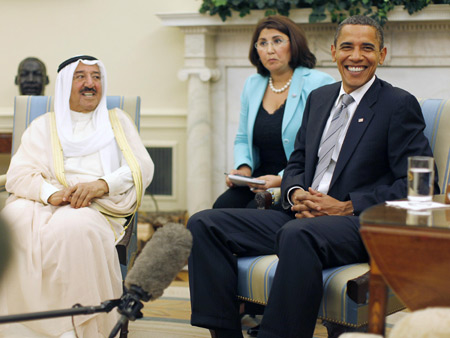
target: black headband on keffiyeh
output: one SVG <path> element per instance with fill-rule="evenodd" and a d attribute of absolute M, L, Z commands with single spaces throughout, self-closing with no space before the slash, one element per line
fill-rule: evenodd
<path fill-rule="evenodd" d="M 98 60 L 98 59 L 92 56 L 84 55 L 79 55 L 81 56 L 76 56 L 68 59 L 61 63 L 58 68 L 57 70 L 57 74 L 58 73 L 65 67 L 70 64 L 79 60 Z"/>

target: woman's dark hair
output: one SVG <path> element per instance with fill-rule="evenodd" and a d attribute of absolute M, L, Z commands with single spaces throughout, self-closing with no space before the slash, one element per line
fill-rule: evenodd
<path fill-rule="evenodd" d="M 260 60 L 258 53 L 254 45 L 257 41 L 262 30 L 265 29 L 276 29 L 289 37 L 291 53 L 291 58 L 289 65 L 293 70 L 299 66 L 310 68 L 314 68 L 316 63 L 316 58 L 312 52 L 310 51 L 304 31 L 291 20 L 284 16 L 278 15 L 274 15 L 263 18 L 259 21 L 252 37 L 249 54 L 249 61 L 257 68 L 257 72 L 263 76 L 267 76 L 271 73 L 265 68 Z"/>

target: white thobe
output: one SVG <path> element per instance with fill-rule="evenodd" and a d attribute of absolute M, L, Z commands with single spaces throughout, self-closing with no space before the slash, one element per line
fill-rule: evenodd
<path fill-rule="evenodd" d="M 49 147 L 48 117 L 44 117 L 30 126 L 31 130 L 24 133 L 21 147 L 13 159 L 10 166 L 11 174 L 6 178 L 19 183 L 9 183 L 12 194 L 1 214 L 12 228 L 14 253 L 13 259 L 0 287 L 0 315 L 44 311 L 69 308 L 78 303 L 84 305 L 99 305 L 103 301 L 120 297 L 122 290 L 122 280 L 118 258 L 114 244 L 122 229 L 121 222 L 108 219 L 92 206 L 83 208 L 75 209 L 68 205 L 55 207 L 46 202 L 51 193 L 62 188 L 54 176 L 51 151 Z M 66 180 L 69 186 L 81 182 L 89 182 L 102 178 L 109 184 L 111 205 L 122 199 L 113 195 L 123 195 L 132 200 L 133 195 L 127 192 L 134 186 L 130 170 L 123 159 L 120 167 L 109 173 L 104 173 L 98 152 L 87 156 L 72 158 L 64 158 L 64 165 Z M 52 319 L 33 321 L 12 325 L 0 325 L 0 337 L 58 337 L 72 330 L 72 324 L 70 316 Z M 108 314 L 74 316 L 78 337 L 100 337 L 107 336 L 117 320 L 117 313 L 114 309 Z M 74 136 L 82 138 L 93 130 L 91 114 L 72 113 Z M 138 153 L 140 165 L 146 167 L 144 188 L 150 183 L 153 172 L 153 165 L 144 147 L 140 144 L 132 146 L 134 152 Z M 14 174 L 15 167 L 27 174 L 29 161 L 29 192 Z M 130 137 L 129 143 L 137 144 L 139 138 L 136 132 L 129 129 L 127 133 L 136 133 Z M 42 175 L 36 177 L 35 171 Z M 127 125 L 124 119 L 120 123 Z"/>

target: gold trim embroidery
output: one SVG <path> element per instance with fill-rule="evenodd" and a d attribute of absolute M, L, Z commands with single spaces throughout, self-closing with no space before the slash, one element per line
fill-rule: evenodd
<path fill-rule="evenodd" d="M 51 139 L 52 147 L 53 159 L 55 174 L 57 179 L 63 186 L 68 187 L 67 181 L 66 181 L 64 168 L 63 151 L 62 146 L 61 146 L 57 132 L 55 112 L 50 112 L 50 123 Z"/>

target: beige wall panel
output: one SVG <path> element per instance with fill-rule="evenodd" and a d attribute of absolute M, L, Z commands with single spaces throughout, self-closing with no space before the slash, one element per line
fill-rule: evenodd
<path fill-rule="evenodd" d="M 154 14 L 158 12 L 185 11 L 195 11 L 201 6 L 198 0 L 181 0 L 159 1 L 137 0 L 130 1 L 116 0 L 83 0 L 79 1 L 33 0 L 25 0 L 17 1 L 8 0 L 0 2 L 0 39 L 3 47 L 0 56 L 0 63 L 4 67 L 0 83 L 0 107 L 12 107 L 12 96 L 18 95 L 18 87 L 13 83 L 19 62 L 25 57 L 36 56 L 46 63 L 51 84 L 46 89 L 47 96 L 53 94 L 57 67 L 61 61 L 71 56 L 83 53 L 94 55 L 105 63 L 108 74 L 108 94 L 141 95 L 143 108 L 167 107 L 186 108 L 186 84 L 178 80 L 177 73 L 184 63 L 183 56 L 184 45 L 183 34 L 176 28 L 163 27 L 160 20 Z"/>

